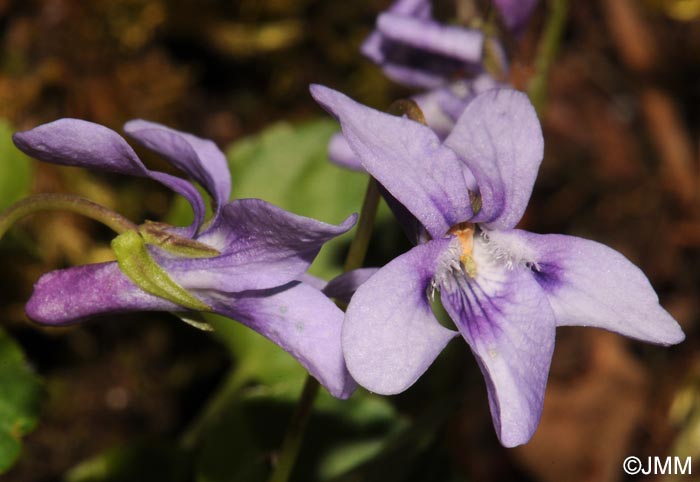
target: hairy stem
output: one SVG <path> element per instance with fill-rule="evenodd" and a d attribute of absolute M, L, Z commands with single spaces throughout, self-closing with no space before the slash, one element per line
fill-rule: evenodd
<path fill-rule="evenodd" d="M 22 218 L 40 211 L 53 210 L 67 210 L 82 215 L 100 222 L 119 234 L 131 230 L 135 231 L 139 228 L 126 218 L 102 206 L 87 199 L 74 195 L 58 193 L 46 193 L 33 195 L 18 202 L 0 214 L 0 238 L 2 238 L 12 225 Z"/>
<path fill-rule="evenodd" d="M 278 462 L 268 482 L 287 482 L 295 464 L 314 402 L 319 390 L 319 382 L 308 374 L 303 389 L 290 423 L 285 434 Z M 380 198 L 380 194 L 377 182 L 370 177 L 361 210 L 357 228 L 344 264 L 344 272 L 362 267 L 369 243 Z"/>

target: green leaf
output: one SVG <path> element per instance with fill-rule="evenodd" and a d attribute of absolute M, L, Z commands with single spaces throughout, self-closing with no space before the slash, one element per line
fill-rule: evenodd
<path fill-rule="evenodd" d="M 0 211 L 6 208 L 29 192 L 31 177 L 31 160 L 15 147 L 11 137 L 14 130 L 10 124 L 5 119 L 0 119 Z"/>
<path fill-rule="evenodd" d="M 221 415 L 206 433 L 197 463 L 197 481 L 202 482 L 222 482 L 235 480 L 262 481 L 267 480 L 276 453 L 279 449 L 295 405 L 295 399 L 283 400 L 273 394 L 274 390 L 258 390 L 256 386 L 240 390 L 237 397 L 230 398 Z M 323 393 L 314 408 L 306 433 L 299 460 L 295 468 L 295 480 L 313 481 L 326 479 L 343 473 L 359 464 L 365 463 L 380 452 L 385 446 L 387 438 L 398 431 L 404 424 L 387 399 L 374 396 L 360 391 L 348 401 L 336 400 Z"/>
<path fill-rule="evenodd" d="M 197 464 L 198 482 L 221 482 L 230 480 L 263 481 L 269 476 L 270 458 L 279 447 L 306 375 L 305 370 L 293 357 L 271 342 L 243 325 L 220 316 L 206 314 L 206 319 L 215 329 L 215 333 L 230 350 L 237 362 L 228 379 L 212 401 L 196 429 L 203 440 L 201 456 Z M 404 425 L 388 399 L 372 395 L 360 390 L 348 400 L 338 400 L 322 389 L 317 399 L 302 453 L 303 460 L 299 464 L 305 480 L 320 480 L 337 475 L 372 457 L 383 447 L 385 439 Z"/>
<path fill-rule="evenodd" d="M 33 430 L 38 421 L 40 406 L 44 391 L 41 381 L 26 364 L 22 353 L 19 347 L 4 331 L 0 330 L 0 473 L 6 472 L 14 463 L 20 454 L 21 446 L 21 437 Z"/>
<path fill-rule="evenodd" d="M 456 397 L 437 401 L 417 419 L 411 424 L 396 432 L 386 440 L 379 450 L 355 466 L 352 470 L 338 471 L 341 475 L 324 479 L 333 482 L 415 482 L 427 480 L 457 480 L 450 463 L 450 457 L 445 451 L 440 441 L 456 402 Z"/>
<path fill-rule="evenodd" d="M 124 446 L 113 448 L 81 463 L 70 470 L 65 477 L 65 482 L 129 482 L 138 481 L 161 482 L 183 482 L 190 480 L 191 462 L 189 454 L 171 443 L 160 441 L 137 441 Z"/>

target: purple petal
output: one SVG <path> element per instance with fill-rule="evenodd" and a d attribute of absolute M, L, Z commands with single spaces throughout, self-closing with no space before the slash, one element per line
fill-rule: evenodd
<path fill-rule="evenodd" d="M 293 214 L 259 199 L 240 199 L 226 205 L 216 222 L 204 235 L 198 237 L 197 241 L 210 245 L 221 252 L 222 256 L 194 259 L 169 257 L 160 259 L 163 266 L 176 281 L 194 292 L 209 290 L 232 292 L 276 287 L 294 280 L 307 270 L 324 243 L 335 237 L 348 231 L 355 223 L 356 215 L 349 216 L 342 224 L 336 226 Z"/>
<path fill-rule="evenodd" d="M 541 415 L 547 378 L 554 346 L 555 330 L 554 315 L 543 292 L 528 270 L 519 266 L 509 269 L 495 262 L 490 251 L 477 241 L 473 250 L 477 272 L 475 280 L 460 272 L 443 283 L 441 295 L 444 307 L 453 319 L 473 352 L 485 378 L 494 425 L 499 439 L 504 446 L 511 447 L 527 442 L 535 431 Z"/>
<path fill-rule="evenodd" d="M 432 15 L 432 5 L 430 0 L 396 0 L 386 11 L 399 15 L 410 16 L 417 19 L 429 19 Z M 383 36 L 379 31 L 375 30 L 370 34 L 361 47 L 362 53 L 376 63 L 381 64 L 385 57 L 382 46 L 384 40 Z"/>
<path fill-rule="evenodd" d="M 386 11 L 396 14 L 414 17 L 423 19 L 430 18 L 432 14 L 432 4 L 431 0 L 396 0 Z"/>
<path fill-rule="evenodd" d="M 562 235 L 540 235 L 518 230 L 498 234 L 491 239 L 505 246 L 523 246 L 531 263 L 535 266 L 533 274 L 544 290 L 554 311 L 558 326 L 578 325 L 598 327 L 640 340 L 663 345 L 680 343 L 685 337 L 678 323 L 660 306 L 658 297 L 643 272 L 618 252 L 600 243 L 575 237 Z"/>
<path fill-rule="evenodd" d="M 518 223 L 526 209 L 543 155 L 543 140 L 540 125 L 533 107 L 525 94 L 511 89 L 494 89 L 478 96 L 468 104 L 450 135 L 444 143 L 458 154 L 474 174 L 482 197 L 482 209 L 473 220 L 485 223 L 485 227 L 492 229 L 510 229 Z"/>
<path fill-rule="evenodd" d="M 193 234 L 204 219 L 205 208 L 201 197 L 195 188 L 189 182 L 168 174 L 149 170 L 145 167 L 133 150 L 120 135 L 108 128 L 94 123 L 76 119 L 60 119 L 53 122 L 41 125 L 31 130 L 14 134 L 13 139 L 18 148 L 29 155 L 43 161 L 61 165 L 90 168 L 110 172 L 154 179 L 185 197 L 192 204 L 195 215 L 195 221 L 189 232 Z"/>
<path fill-rule="evenodd" d="M 348 303 L 358 288 L 377 272 L 379 268 L 358 268 L 344 273 L 331 280 L 322 290 L 329 298 L 333 298 L 344 303 Z"/>
<path fill-rule="evenodd" d="M 13 139 L 17 147 L 27 154 L 43 161 L 62 165 L 92 168 L 108 172 L 144 177 L 148 177 L 148 171 L 131 148 L 119 134 L 108 128 L 97 124 L 77 119 L 66 118 L 47 123 L 27 131 L 15 133 Z"/>
<path fill-rule="evenodd" d="M 310 274 L 308 273 L 303 273 L 297 277 L 297 280 L 310 286 L 320 291 L 324 289 L 328 283 L 326 280 Z"/>
<path fill-rule="evenodd" d="M 205 300 L 215 307 L 217 312 L 243 323 L 269 339 L 291 354 L 295 358 L 336 398 L 348 398 L 356 388 L 356 384 L 349 375 L 343 357 L 340 343 L 343 312 L 321 292 L 303 283 L 295 282 L 280 288 L 269 290 L 243 293 L 219 298 L 215 297 Z"/>
<path fill-rule="evenodd" d="M 449 244 L 449 239 L 438 239 L 416 247 L 396 258 L 380 270 L 359 287 L 349 304 L 343 328 L 342 339 L 343 349 L 349 371 L 359 384 L 371 391 L 383 394 L 393 394 L 401 392 L 409 387 L 423 374 L 449 341 L 457 334 L 441 326 L 433 314 L 427 293 L 439 258 Z"/>
<path fill-rule="evenodd" d="M 499 11 L 505 25 L 517 36 L 521 35 L 524 31 L 528 21 L 533 11 L 537 4 L 538 0 L 492 0 Z"/>
<path fill-rule="evenodd" d="M 364 169 L 357 156 L 350 147 L 342 133 L 336 133 L 330 139 L 328 147 L 328 155 L 331 162 L 337 165 L 351 170 L 364 172 Z"/>
<path fill-rule="evenodd" d="M 434 132 L 429 128 L 417 122 L 383 113 L 359 104 L 342 94 L 322 86 L 312 84 L 311 93 L 321 105 L 339 119 L 346 139 L 368 172 L 373 176 L 422 223 L 434 238 L 441 237 L 455 224 L 470 219 L 472 215 L 469 197 L 469 188 L 473 186 L 471 175 L 450 150 L 443 147 Z"/>
<path fill-rule="evenodd" d="M 483 47 L 484 35 L 480 31 L 454 26 L 445 26 L 436 22 L 404 15 L 386 12 L 380 15 L 377 20 L 377 30 L 390 40 L 429 52 L 441 55 L 468 63 L 478 63 L 481 59 Z"/>
<path fill-rule="evenodd" d="M 488 74 L 484 73 L 470 79 L 456 81 L 444 86 L 426 91 L 425 93 L 414 96 L 413 99 L 417 102 L 423 113 L 428 124 L 442 140 L 446 138 L 452 130 L 456 122 L 470 101 L 479 94 L 503 85 Z"/>
<path fill-rule="evenodd" d="M 93 264 L 49 272 L 41 277 L 34 287 L 34 291 L 26 306 L 27 316 L 38 323 L 59 326 L 77 323 L 91 316 L 102 314 L 138 311 L 173 311 L 181 309 L 178 305 L 144 292 L 130 281 L 120 270 L 116 262 Z"/>
<path fill-rule="evenodd" d="M 467 103 L 455 97 L 449 87 L 441 87 L 432 89 L 413 97 L 423 114 L 429 127 L 437 134 L 440 139 L 444 139 L 447 136 L 454 126 L 456 119 L 451 116 L 451 112 L 446 110 L 445 106 L 451 107 L 455 104 L 461 104 L 460 114 Z"/>
<path fill-rule="evenodd" d="M 181 132 L 153 122 L 138 119 L 127 122 L 124 126 L 125 132 L 144 146 L 158 153 L 195 180 L 210 194 L 214 201 L 216 217 L 230 196 L 231 180 L 226 157 L 212 141 L 200 138 L 187 133 Z"/>
<path fill-rule="evenodd" d="M 399 84 L 410 88 L 423 89 L 431 89 L 438 88 L 444 85 L 447 79 L 448 74 L 443 71 L 437 70 L 431 70 L 422 65 L 413 65 L 409 62 L 388 61 L 388 60 L 381 63 L 382 69 L 386 76 Z"/>

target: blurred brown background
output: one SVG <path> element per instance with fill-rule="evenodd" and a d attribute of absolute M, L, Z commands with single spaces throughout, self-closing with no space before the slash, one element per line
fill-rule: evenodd
<path fill-rule="evenodd" d="M 464 409 L 453 415 L 444 442 L 466 480 L 597 481 L 642 480 L 623 474 L 620 463 L 628 455 L 694 455 L 694 472 L 700 471 L 700 354 L 697 334 L 700 279 L 700 175 L 700 0 L 601 0 L 572 2 L 560 54 L 551 71 L 548 100 L 543 116 L 546 156 L 523 226 L 535 232 L 573 234 L 601 241 L 624 253 L 649 276 L 663 304 L 685 328 L 687 341 L 670 349 L 651 347 L 596 330 L 560 328 L 542 425 L 529 445 L 508 452 L 495 441 L 481 382 L 476 381 L 464 396 Z M 307 94 L 309 82 L 325 83 L 379 109 L 409 92 L 389 83 L 377 68 L 358 54 L 358 47 L 387 1 L 279 0 L 202 1 L 168 0 L 1 0 L 0 5 L 0 116 L 22 130 L 59 117 L 80 117 L 118 129 L 125 120 L 138 117 L 158 121 L 227 144 L 280 119 L 299 121 L 324 115 Z M 39 373 L 46 377 L 50 395 L 38 429 L 26 438 L 22 460 L 3 480 L 22 481 L 55 481 L 74 464 L 115 444 L 132 438 L 176 435 L 199 408 L 229 363 L 222 348 L 206 336 L 174 322 L 166 315 L 118 317 L 119 323 L 97 323 L 74 329 L 46 330 L 28 324 L 22 309 L 38 276 L 47 270 L 109 258 L 108 233 L 73 216 L 52 213 L 22 224 L 35 245 L 32 253 L 2 252 L 0 282 L 2 325 L 17 338 Z M 159 219 L 169 210 L 169 194 L 144 182 L 35 164 L 34 191 L 65 191 L 88 196 L 136 219 Z M 526 86 L 549 8 L 542 1 L 524 38 L 513 44 L 511 81 L 520 89 Z M 466 352 L 463 364 L 478 373 Z"/>

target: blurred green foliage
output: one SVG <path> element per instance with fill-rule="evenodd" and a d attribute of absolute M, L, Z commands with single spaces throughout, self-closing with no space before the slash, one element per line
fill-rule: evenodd
<path fill-rule="evenodd" d="M 0 392 L 2 396 L 0 400 L 0 474 L 8 470 L 18 458 L 21 450 L 21 437 L 33 430 L 37 424 L 43 392 L 43 384 L 25 362 L 24 356 L 20 348 L 4 331 L 0 330 Z"/>
<path fill-rule="evenodd" d="M 12 134 L 14 130 L 8 121 L 0 118 L 0 210 L 3 210 L 28 193 L 30 187 L 31 177 L 31 164 L 29 158 L 17 149 L 12 142 Z"/>

